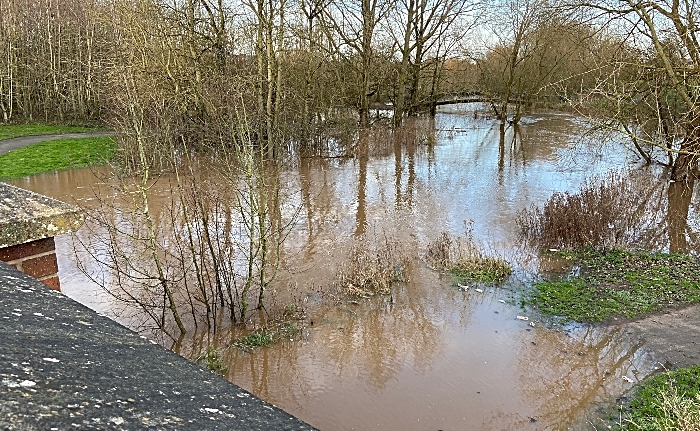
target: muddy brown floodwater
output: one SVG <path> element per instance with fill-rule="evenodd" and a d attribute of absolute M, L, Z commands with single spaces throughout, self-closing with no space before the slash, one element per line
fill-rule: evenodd
<path fill-rule="evenodd" d="M 636 382 L 660 367 L 653 352 L 646 350 L 640 335 L 621 326 L 586 326 L 550 327 L 539 322 L 533 313 L 534 327 L 515 317 L 528 312 L 520 308 L 517 292 L 545 263 L 519 245 L 514 219 L 518 210 L 543 202 L 555 191 L 574 191 L 586 177 L 619 168 L 638 167 L 638 160 L 619 146 L 580 141 L 586 126 L 582 120 L 564 113 L 527 116 L 515 142 L 512 128 L 506 128 L 503 140 L 497 122 L 474 118 L 471 106 L 457 107 L 440 112 L 435 124 L 440 131 L 436 145 L 397 149 L 385 155 L 353 159 L 302 159 L 282 176 L 290 189 L 299 191 L 290 198 L 303 210 L 285 245 L 284 269 L 279 286 L 294 280 L 302 291 L 332 283 L 354 237 L 360 235 L 397 237 L 411 254 L 420 255 L 427 244 L 445 230 L 459 236 L 466 220 L 474 220 L 474 236 L 488 248 L 502 254 L 516 265 L 516 273 L 504 287 L 487 287 L 483 293 L 458 291 L 448 279 L 419 263 L 413 265 L 409 282 L 396 287 L 392 297 L 381 297 L 329 306 L 312 294 L 306 297 L 307 318 L 300 334 L 269 347 L 244 351 L 231 348 L 225 352 L 228 379 L 323 430 L 542 430 L 589 429 L 598 422 L 596 411 L 624 393 Z M 93 206 L 91 187 L 96 181 L 90 170 L 73 170 L 16 180 L 14 184 L 63 200 Z M 108 315 L 116 305 L 77 270 L 71 236 L 61 236 L 57 242 L 62 287 L 69 296 Z M 228 333 L 211 340 L 199 335 L 184 340 L 179 352 L 191 358 L 209 343 L 226 346 L 236 334 Z M 698 226 L 694 195 L 680 212 L 688 223 Z"/>

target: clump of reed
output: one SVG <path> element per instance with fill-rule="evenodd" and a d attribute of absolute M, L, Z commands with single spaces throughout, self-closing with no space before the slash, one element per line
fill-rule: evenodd
<path fill-rule="evenodd" d="M 444 232 L 436 239 L 428 244 L 425 258 L 430 265 L 439 270 L 446 270 L 454 274 L 462 280 L 493 283 L 505 280 L 512 273 L 512 267 L 503 257 L 493 254 L 486 253 L 480 245 L 473 239 L 473 221 L 465 222 L 465 231 L 462 237 L 453 237 L 449 232 Z"/>

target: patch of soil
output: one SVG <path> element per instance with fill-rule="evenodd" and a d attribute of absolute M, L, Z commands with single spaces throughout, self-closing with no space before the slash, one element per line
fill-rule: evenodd
<path fill-rule="evenodd" d="M 688 367 L 700 364 L 700 304 L 687 307 L 673 309 L 657 314 L 651 315 L 640 320 L 632 321 L 622 324 L 627 327 L 639 331 L 649 350 L 658 354 L 659 358 L 674 369 Z"/>

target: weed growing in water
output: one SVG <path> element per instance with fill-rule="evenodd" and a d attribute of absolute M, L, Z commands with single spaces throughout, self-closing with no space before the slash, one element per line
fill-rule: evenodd
<path fill-rule="evenodd" d="M 278 341 L 285 339 L 291 339 L 301 333 L 301 328 L 294 324 L 288 321 L 282 321 L 255 331 L 243 337 L 239 338 L 233 342 L 233 346 L 244 349 L 268 346 Z"/>
<path fill-rule="evenodd" d="M 659 201 L 655 182 L 625 172 L 610 172 L 606 177 L 587 179 L 576 193 L 562 192 L 554 193 L 541 208 L 535 206 L 519 211 L 516 220 L 523 239 L 540 248 L 567 248 L 578 249 L 586 247 L 601 248 L 625 248 L 630 244 L 638 244 L 646 232 L 656 226 L 655 211 L 650 211 L 652 205 Z"/>
<path fill-rule="evenodd" d="M 560 280 L 539 282 L 534 284 L 535 292 L 527 303 L 537 306 L 544 313 L 582 322 L 591 322 L 600 321 L 612 315 L 621 315 L 631 317 L 656 311 L 666 305 L 695 303 L 700 302 L 700 262 L 688 255 L 676 254 L 622 251 L 618 250 L 599 252 L 590 249 L 578 253 L 568 252 L 567 257 L 575 260 L 580 267 L 580 275 Z"/>
<path fill-rule="evenodd" d="M 208 370 L 224 375 L 228 369 L 228 366 L 224 365 L 223 361 L 222 352 L 220 349 L 215 348 L 212 346 L 208 346 L 206 350 L 202 352 L 195 358 L 195 362 L 204 365 Z"/>
<path fill-rule="evenodd" d="M 264 347 L 269 345 L 274 342 L 273 333 L 267 330 L 263 330 L 259 332 L 251 332 L 246 336 L 238 339 L 232 344 L 238 347 L 248 348 L 255 347 Z"/>
<path fill-rule="evenodd" d="M 340 273 L 339 290 L 348 296 L 367 297 L 379 294 L 389 294 L 394 283 L 406 281 L 407 260 L 403 254 L 398 242 L 393 241 L 386 237 L 381 240 L 370 243 L 364 235 L 356 243 L 351 250 L 349 263 L 342 268 Z"/>
<path fill-rule="evenodd" d="M 295 325 L 291 323 L 287 323 L 280 328 L 279 332 L 281 336 L 290 337 L 296 336 L 300 331 L 300 328 Z"/>
<path fill-rule="evenodd" d="M 443 232 L 440 237 L 428 244 L 426 255 L 426 260 L 437 269 L 449 271 L 464 281 L 474 281 L 494 283 L 503 281 L 511 274 L 512 268 L 506 260 L 499 256 L 485 254 L 473 238 L 473 219 L 468 222 L 465 221 L 465 232 L 464 237 L 454 238 L 447 232 Z"/>
<path fill-rule="evenodd" d="M 636 391 L 628 409 L 627 416 L 622 420 L 620 429 L 630 431 L 674 430 L 683 431 L 700 431 L 700 365 L 691 368 L 678 370 L 656 375 L 640 385 Z"/>

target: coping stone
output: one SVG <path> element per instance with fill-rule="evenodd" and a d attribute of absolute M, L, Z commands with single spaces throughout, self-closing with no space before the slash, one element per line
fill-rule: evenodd
<path fill-rule="evenodd" d="M 231 383 L 79 303 L 5 264 L 0 263 L 0 430 L 227 430 L 315 430 L 311 426 Z"/>
<path fill-rule="evenodd" d="M 75 231 L 81 226 L 84 220 L 84 213 L 77 207 L 0 181 L 0 248 L 24 243 Z"/>

